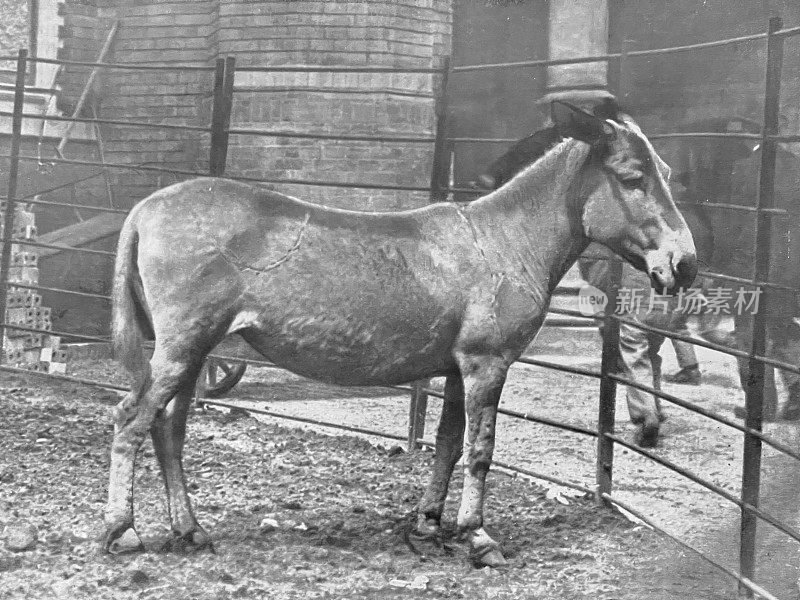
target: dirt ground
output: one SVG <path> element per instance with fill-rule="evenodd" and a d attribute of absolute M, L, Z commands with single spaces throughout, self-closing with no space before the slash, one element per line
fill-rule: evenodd
<path fill-rule="evenodd" d="M 0 375 L 0 397 L 4 409 L 0 432 L 0 598 L 404 598 L 409 597 L 645 600 L 735 598 L 735 586 L 723 575 L 658 534 L 561 487 L 493 471 L 485 516 L 511 562 L 506 570 L 473 569 L 461 545 L 452 539 L 444 548 L 421 546 L 422 556 L 413 553 L 395 530 L 421 493 L 429 472 L 431 452 L 404 454 L 393 442 L 270 418 L 239 417 L 215 410 L 195 411 L 191 419 L 185 461 L 196 511 L 215 541 L 217 553 L 180 556 L 157 552 L 168 531 L 163 490 L 149 441 L 139 462 L 136 486 L 137 520 L 149 551 L 134 557 L 110 558 L 98 552 L 111 431 L 107 409 L 117 401 L 117 394 L 96 388 L 29 377 Z M 735 506 L 620 447 L 615 457 L 615 492 L 671 532 L 734 568 L 737 556 L 738 512 Z M 250 368 L 244 381 L 231 392 L 231 400 L 271 410 L 405 434 L 408 398 L 390 391 L 337 388 L 308 382 L 281 371 Z M 592 439 L 501 416 L 496 459 L 592 487 L 595 451 Z M 676 407 L 670 407 L 659 453 L 737 494 L 741 468 L 741 436 Z M 595 427 L 598 381 L 521 365 L 513 369 L 501 401 L 506 408 Z M 762 525 L 758 582 L 781 598 L 798 598 L 800 549 Z M 711 352 L 701 354 L 708 384 L 698 388 L 668 387 L 707 407 L 726 413 L 741 400 L 731 361 Z M 763 506 L 797 527 L 796 492 L 800 472 L 793 463 L 765 450 Z M 593 335 L 542 336 L 539 357 L 574 365 L 597 366 L 598 347 Z M 120 370 L 108 360 L 71 364 L 72 373 L 108 381 L 123 381 Z M 29 550 L 11 551 L 9 540 L 31 525 L 36 531 L 36 544 Z M 796 447 L 799 439 L 794 425 L 770 424 L 767 431 Z M 452 529 L 461 477 L 455 477 L 444 524 Z M 632 434 L 621 393 L 617 414 L 620 431 L 630 438 Z M 431 399 L 426 438 L 434 433 L 440 405 Z"/>

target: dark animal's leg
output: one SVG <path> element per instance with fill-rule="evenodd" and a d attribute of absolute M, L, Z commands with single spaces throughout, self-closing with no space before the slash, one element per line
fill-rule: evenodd
<path fill-rule="evenodd" d="M 777 392 L 775 382 L 774 369 L 766 364 L 765 371 L 763 406 L 763 420 L 771 421 L 776 418 L 777 406 Z M 749 315 L 734 315 L 736 341 L 739 349 L 748 352 L 752 349 L 752 322 Z M 742 388 L 745 389 L 750 378 L 749 359 L 740 357 L 737 360 Z M 745 409 L 742 405 L 734 410 L 736 417 L 745 418 Z"/>
<path fill-rule="evenodd" d="M 417 509 L 417 533 L 424 536 L 435 536 L 438 532 L 450 480 L 455 465 L 461 456 L 465 429 L 464 400 L 464 385 L 460 374 L 455 374 L 447 377 L 444 393 L 445 397 L 436 438 L 436 448 L 432 476 Z"/>
<path fill-rule="evenodd" d="M 164 546 L 164 550 L 184 551 L 195 550 L 207 547 L 213 549 L 210 538 L 196 520 L 186 486 L 182 463 L 182 454 L 185 437 L 187 416 L 193 393 L 193 383 L 183 385 L 176 395 L 163 410 L 158 413 L 151 429 L 152 440 L 165 482 L 172 532 L 172 537 Z M 195 377 L 188 375 L 193 382 Z"/>
<path fill-rule="evenodd" d="M 133 507 L 133 479 L 136 454 L 152 425 L 157 413 L 166 406 L 187 378 L 188 363 L 168 359 L 158 347 L 151 362 L 151 375 L 148 381 L 138 389 L 130 393 L 115 409 L 115 420 L 114 439 L 112 443 L 108 502 L 105 514 L 106 530 L 103 543 L 106 550 L 115 554 L 141 550 L 142 544 L 134 528 Z"/>
<path fill-rule="evenodd" d="M 770 336 L 772 344 L 772 352 L 776 359 L 789 364 L 800 365 L 800 325 L 788 316 L 782 316 L 779 318 L 775 318 L 770 321 Z M 788 396 L 780 414 L 781 418 L 788 420 L 800 420 L 800 375 L 786 370 L 781 370 L 781 375 L 786 387 Z"/>
<path fill-rule="evenodd" d="M 465 467 L 462 497 L 457 519 L 458 528 L 469 543 L 475 563 L 494 567 L 506 564 L 499 545 L 484 529 L 483 513 L 486 477 L 491 464 L 495 442 L 495 431 L 497 410 L 508 367 L 502 360 L 488 357 L 467 357 L 458 358 L 464 384 L 467 419 L 467 463 Z"/>

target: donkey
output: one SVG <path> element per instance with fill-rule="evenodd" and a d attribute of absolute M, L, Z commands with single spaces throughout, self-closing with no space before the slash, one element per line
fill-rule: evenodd
<path fill-rule="evenodd" d="M 560 278 L 592 240 L 606 244 L 649 276 L 658 288 L 673 289 L 691 284 L 697 270 L 693 240 L 665 184 L 665 166 L 636 124 L 624 114 L 604 120 L 565 103 L 554 103 L 551 110 L 562 141 L 502 188 L 465 207 L 448 202 L 388 215 L 332 209 L 218 177 L 195 179 L 159 190 L 135 206 L 121 230 L 114 280 L 113 338 L 116 356 L 134 376 L 134 388 L 115 408 L 104 548 L 113 554 L 144 549 L 133 523 L 133 479 L 135 455 L 149 430 L 166 484 L 172 535 L 164 547 L 187 550 L 211 546 L 211 539 L 196 520 L 186 488 L 181 459 L 189 399 L 205 357 L 224 336 L 236 333 L 272 362 L 298 374 L 328 382 L 347 385 L 387 385 L 439 376 L 446 376 L 445 395 L 431 480 L 416 510 L 413 527 L 424 536 L 438 531 L 451 475 L 462 452 L 465 427 L 468 441 L 463 492 L 456 525 L 477 561 L 490 567 L 505 564 L 499 544 L 483 529 L 484 488 L 493 453 L 497 410 L 507 371 L 541 328 L 551 295 Z M 156 348 L 148 364 L 141 349 L 144 336 L 154 336 Z"/>

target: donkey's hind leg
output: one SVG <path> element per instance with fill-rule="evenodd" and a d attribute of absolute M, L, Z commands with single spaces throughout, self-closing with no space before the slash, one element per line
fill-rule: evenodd
<path fill-rule="evenodd" d="M 142 550 L 143 546 L 134 526 L 133 503 L 133 478 L 136 454 L 152 425 L 158 411 L 162 410 L 181 387 L 191 380 L 192 361 L 166 358 L 163 348 L 157 348 L 151 361 L 151 374 L 144 382 L 125 397 L 115 410 L 114 438 L 112 443 L 108 501 L 105 514 L 106 531 L 104 538 L 105 551 L 116 554 Z"/>
<path fill-rule="evenodd" d="M 194 384 L 200 368 L 193 370 L 189 376 L 189 381 L 183 385 L 163 410 L 158 412 L 150 431 L 154 447 L 164 479 L 172 531 L 171 538 L 163 545 L 162 550 L 183 552 L 208 548 L 213 552 L 213 546 L 209 536 L 197 522 L 186 487 L 182 461 L 182 454 L 186 430 L 186 422 L 194 388 Z"/>
<path fill-rule="evenodd" d="M 460 372 L 447 376 L 445 387 L 443 407 L 437 432 L 434 462 L 431 478 L 417 509 L 416 534 L 424 538 L 437 537 L 450 480 L 455 466 L 462 454 L 465 425 L 464 392 L 463 382 Z"/>

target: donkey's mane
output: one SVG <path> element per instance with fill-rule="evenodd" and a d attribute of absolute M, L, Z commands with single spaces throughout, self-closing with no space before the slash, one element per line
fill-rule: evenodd
<path fill-rule="evenodd" d="M 533 203 L 534 207 L 538 205 L 541 200 L 551 195 L 554 187 L 570 183 L 564 178 L 543 177 L 544 173 L 562 159 L 563 155 L 578 147 L 584 147 L 583 143 L 577 146 L 573 138 L 563 138 L 559 136 L 547 147 L 542 149 L 542 155 L 521 169 L 506 183 L 496 190 L 473 202 L 473 204 L 481 204 L 500 200 L 504 198 L 515 203 L 520 202 Z M 567 164 L 565 170 L 565 176 L 571 171 L 574 163 L 584 161 L 589 150 L 588 145 L 583 152 L 579 152 L 580 156 L 566 156 Z M 537 177 L 537 173 L 543 175 Z"/>

